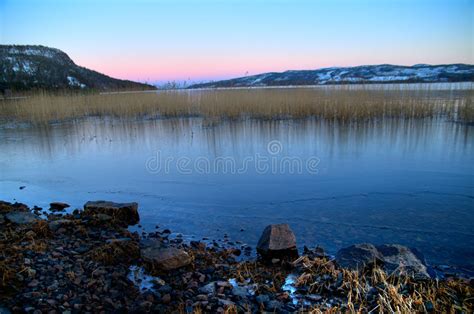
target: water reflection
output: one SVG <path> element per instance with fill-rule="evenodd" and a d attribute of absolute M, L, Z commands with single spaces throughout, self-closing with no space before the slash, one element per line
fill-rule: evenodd
<path fill-rule="evenodd" d="M 419 248 L 431 261 L 436 263 L 471 264 L 474 257 L 473 217 L 474 179 L 473 152 L 473 127 L 439 120 L 391 120 L 353 124 L 342 124 L 314 119 L 270 121 L 252 120 L 214 123 L 198 118 L 137 121 L 92 120 L 56 125 L 41 129 L 2 129 L 0 133 L 0 198 L 8 200 L 18 199 L 31 205 L 46 206 L 51 200 L 64 200 L 80 208 L 87 200 L 100 199 L 140 202 L 143 225 L 152 230 L 156 223 L 188 235 L 220 237 L 226 232 L 235 240 L 242 240 L 254 246 L 261 231 L 268 223 L 289 222 L 296 233 L 300 244 L 312 246 L 319 244 L 333 252 L 340 247 L 357 242 L 396 242 Z M 250 156 L 276 157 L 268 149 L 268 143 L 275 140 L 282 144 L 276 158 L 297 157 L 303 160 L 314 157 L 320 160 L 317 173 L 261 173 L 250 167 L 245 173 L 233 174 L 216 172 L 204 174 L 195 171 L 188 174 L 181 173 L 173 166 L 167 173 L 152 173 L 146 169 L 146 161 L 158 151 L 164 156 L 185 157 L 191 160 L 206 158 L 212 162 L 218 158 L 229 157 L 240 163 Z M 19 185 L 26 185 L 27 189 L 19 190 Z"/>

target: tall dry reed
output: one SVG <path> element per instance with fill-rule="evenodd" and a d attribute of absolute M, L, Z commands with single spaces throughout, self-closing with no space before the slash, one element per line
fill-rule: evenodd
<path fill-rule="evenodd" d="M 450 119 L 468 122 L 474 122 L 473 89 L 436 90 L 425 87 L 417 89 L 386 87 L 374 88 L 337 86 L 339 87 L 309 88 L 250 89 L 205 90 L 142 92 L 100 94 L 54 94 L 43 92 L 22 99 L 0 101 L 0 119 L 42 123 L 94 116 L 105 117 L 134 118 L 151 116 L 172 117 L 197 115 L 210 118 L 235 118 L 248 117 L 269 119 L 278 118 L 301 118 L 310 116 L 344 121 L 361 120 L 368 120 L 391 117 L 402 118 L 431 118 L 444 116 Z"/>

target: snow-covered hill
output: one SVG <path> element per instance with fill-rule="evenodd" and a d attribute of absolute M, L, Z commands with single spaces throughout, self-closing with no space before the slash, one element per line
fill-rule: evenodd
<path fill-rule="evenodd" d="M 156 87 L 148 85 L 125 80 L 115 79 L 100 73 L 78 66 L 71 60 L 67 54 L 58 49 L 41 46 L 24 45 L 0 45 L 0 90 L 11 89 L 29 89 L 33 88 L 54 89 L 62 89 L 66 88 L 79 89 L 87 89 L 89 88 L 102 90 L 131 89 L 151 89 Z"/>
<path fill-rule="evenodd" d="M 416 83 L 439 82 L 459 82 L 474 81 L 474 66 L 464 64 L 432 65 L 420 64 L 412 66 L 402 66 L 385 64 L 383 65 L 372 65 L 352 67 L 338 67 L 324 68 L 316 70 L 295 70 L 278 73 L 274 72 L 220 81 L 197 84 L 192 85 L 190 88 L 244 87 L 268 86 L 311 85 L 350 84 L 387 83 Z"/>

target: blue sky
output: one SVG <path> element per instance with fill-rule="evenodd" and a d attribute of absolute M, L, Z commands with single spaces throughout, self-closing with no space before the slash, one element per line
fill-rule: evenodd
<path fill-rule="evenodd" d="M 364 0 L 265 1 L 261 0 L 248 1 L 140 0 L 136 1 L 88 0 L 0 0 L 0 43 L 5 44 L 40 44 L 65 50 L 76 63 L 116 77 L 149 81 L 218 79 L 270 71 L 282 71 L 290 69 L 311 69 L 320 67 L 388 63 L 412 65 L 418 63 L 474 63 L 473 23 L 474 15 L 474 1 L 462 0 Z"/>

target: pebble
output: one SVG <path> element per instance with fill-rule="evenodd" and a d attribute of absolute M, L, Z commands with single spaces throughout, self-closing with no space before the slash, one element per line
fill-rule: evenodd
<path fill-rule="evenodd" d="M 235 305 L 235 303 L 229 300 L 223 299 L 218 299 L 220 305 L 221 304 L 227 306 L 231 306 Z"/>
<path fill-rule="evenodd" d="M 272 311 L 279 310 L 281 307 L 281 303 L 279 301 L 275 300 L 271 300 L 271 301 L 266 302 L 265 307 L 268 311 Z"/>
<path fill-rule="evenodd" d="M 306 295 L 306 299 L 310 300 L 311 301 L 318 302 L 322 300 L 322 296 L 317 294 L 308 294 L 310 295 Z"/>
<path fill-rule="evenodd" d="M 207 301 L 208 299 L 207 295 L 203 294 L 200 294 L 196 296 L 196 299 L 199 301 Z"/>
<path fill-rule="evenodd" d="M 258 295 L 256 298 L 257 303 L 262 304 L 263 304 L 269 301 L 270 299 L 271 298 L 267 295 Z"/>
<path fill-rule="evenodd" d="M 226 288 L 230 288 L 233 286 L 227 281 L 217 281 L 217 286 Z"/>
<path fill-rule="evenodd" d="M 35 279 L 33 280 L 28 283 L 28 287 L 33 288 L 38 286 L 39 285 L 39 281 Z"/>
<path fill-rule="evenodd" d="M 164 304 L 169 304 L 171 301 L 171 296 L 170 294 L 166 294 L 162 296 L 161 302 Z"/>
<path fill-rule="evenodd" d="M 165 293 L 165 294 L 169 293 L 174 289 L 170 288 L 172 287 L 168 285 L 164 285 L 162 286 L 157 290 L 161 293 Z"/>
<path fill-rule="evenodd" d="M 216 290 L 215 288 L 215 284 L 216 283 L 212 282 L 208 284 L 200 288 L 199 287 L 199 292 L 207 294 L 214 294 Z"/>

